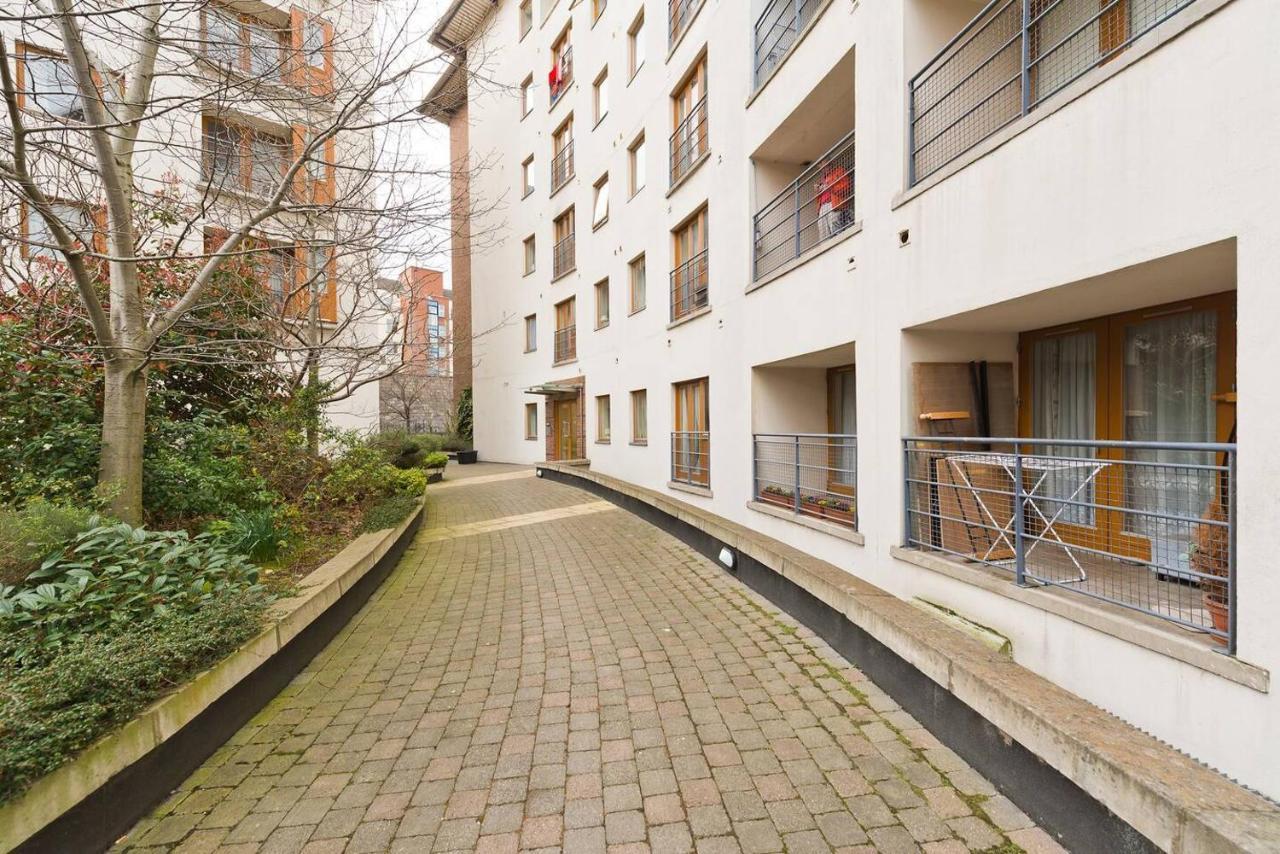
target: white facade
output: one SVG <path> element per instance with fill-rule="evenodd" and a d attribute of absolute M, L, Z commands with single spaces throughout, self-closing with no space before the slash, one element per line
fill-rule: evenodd
<path fill-rule="evenodd" d="M 1280 182 L 1280 124 L 1272 46 L 1280 37 L 1280 6 L 1267 0 L 1192 0 L 1131 44 L 944 168 L 911 186 L 907 140 L 909 81 L 982 7 L 967 0 L 842 0 L 805 4 L 817 17 L 758 92 L 753 82 L 753 29 L 766 3 L 705 0 L 673 49 L 668 46 L 668 3 L 613 0 L 593 22 L 599 2 L 535 0 L 532 31 L 522 37 L 518 0 L 500 0 L 466 47 L 471 70 L 510 88 L 473 86 L 468 101 L 472 158 L 493 162 L 473 177 L 472 197 L 502 208 L 472 224 L 473 233 L 499 236 L 471 259 L 474 329 L 492 331 L 475 339 L 475 444 L 483 459 L 530 463 L 546 459 L 547 401 L 525 390 L 582 377 L 586 456 L 595 470 L 676 496 L 821 557 L 901 597 L 924 599 L 1008 636 L 1018 662 L 1272 798 L 1280 797 L 1280 706 L 1267 675 L 1280 666 L 1280 581 L 1270 567 L 1279 550 L 1280 446 L 1270 440 L 1280 409 L 1280 386 L 1268 378 L 1280 358 L 1275 281 L 1280 252 L 1274 197 Z M 1220 293 L 1238 313 L 1233 393 L 1238 393 L 1237 555 L 1238 647 L 1234 660 L 1195 633 L 1081 597 L 1001 593 L 981 570 L 956 561 L 948 571 L 904 552 L 903 437 L 919 434 L 912 364 L 982 360 L 1019 364 L 1019 333 Z M 753 497 L 753 432 L 827 432 L 824 368 L 856 362 L 858 534 L 840 537 L 748 506 Z M 753 217 L 797 172 L 851 130 L 857 135 L 853 225 L 771 278 L 753 279 Z M 709 490 L 672 486 L 673 383 L 708 377 L 711 460 Z M 709 310 L 672 325 L 668 307 L 674 227 L 705 204 L 709 213 Z M 710 155 L 673 189 L 667 168 L 673 92 L 706 52 Z M 573 112 L 575 176 L 553 195 L 548 192 L 554 133 Z M 552 280 L 553 219 L 576 208 L 576 270 Z M 548 90 L 552 45 L 571 24 L 573 82 L 552 107 Z M 576 358 L 553 366 L 555 304 L 576 297 Z M 628 262 L 646 254 L 647 306 L 629 315 Z M 630 443 L 630 391 L 647 389 L 648 443 Z M 629 148 L 642 132 L 648 149 L 644 187 L 628 198 Z M 606 223 L 592 228 L 593 187 L 607 173 L 612 190 Z M 645 62 L 631 79 L 629 35 L 642 9 Z M 610 323 L 595 330 L 594 285 L 610 280 Z M 594 399 L 611 396 L 612 438 L 598 442 Z M 595 121 L 593 83 L 607 67 L 609 113 Z M 522 163 L 533 156 L 537 189 L 523 198 Z M 524 275 L 524 238 L 536 236 L 536 271 Z M 537 315 L 537 349 L 526 353 L 524 317 Z M 531 112 L 522 117 L 519 88 L 532 75 Z M 526 406 L 537 404 L 537 439 L 526 438 Z M 1045 64 L 1040 85 L 1059 72 Z"/>

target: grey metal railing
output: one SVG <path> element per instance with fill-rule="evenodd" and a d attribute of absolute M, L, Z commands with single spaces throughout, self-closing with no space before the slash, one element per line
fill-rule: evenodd
<path fill-rule="evenodd" d="M 553 278 L 558 278 L 576 269 L 575 234 L 570 234 L 556 243 L 553 248 Z"/>
<path fill-rule="evenodd" d="M 683 178 L 709 149 L 709 136 L 707 99 L 705 95 L 693 107 L 676 128 L 670 138 L 670 182 L 673 186 Z"/>
<path fill-rule="evenodd" d="M 710 487 L 710 431 L 673 431 L 671 435 L 671 480 L 686 485 L 705 487 Z"/>
<path fill-rule="evenodd" d="M 703 250 L 671 272 L 671 299 L 670 320 L 675 321 L 709 304 L 709 259 L 708 250 Z"/>
<path fill-rule="evenodd" d="M 753 472 L 754 500 L 786 509 L 798 515 L 824 519 L 837 524 L 857 529 L 856 495 L 857 439 L 853 434 L 795 434 L 763 433 L 754 435 Z"/>
<path fill-rule="evenodd" d="M 704 0 L 669 0 L 668 5 L 669 39 L 669 45 L 674 46 L 692 21 L 703 4 Z"/>
<path fill-rule="evenodd" d="M 758 88 L 781 62 L 794 45 L 800 33 L 823 4 L 824 0 L 771 0 L 754 26 L 754 67 L 753 88 Z"/>
<path fill-rule="evenodd" d="M 754 217 L 753 279 L 758 280 L 821 243 L 846 231 L 854 224 L 855 174 L 855 137 L 853 130 L 803 172 Z"/>
<path fill-rule="evenodd" d="M 932 437 L 904 439 L 905 491 L 905 544 L 1009 570 L 1019 585 L 1048 584 L 1132 609 L 1218 637 L 1233 655 L 1236 647 L 1236 444 L 1157 442 L 1153 443 L 1033 439 Z"/>
<path fill-rule="evenodd" d="M 549 88 L 549 104 L 553 107 L 569 88 L 573 80 L 573 50 L 571 44 L 561 53 L 559 64 L 559 82 Z"/>
<path fill-rule="evenodd" d="M 1196 0 L 993 0 L 909 81 L 909 183 L 920 181 L 1030 111 L 1088 71 L 1108 61 L 1136 39 Z"/>
<path fill-rule="evenodd" d="M 560 363 L 576 358 L 576 324 L 571 324 L 555 330 L 554 343 L 554 363 Z"/>
<path fill-rule="evenodd" d="M 575 173 L 574 146 L 573 140 L 568 140 L 563 147 L 553 158 L 551 164 L 551 190 L 553 194 L 573 178 Z"/>

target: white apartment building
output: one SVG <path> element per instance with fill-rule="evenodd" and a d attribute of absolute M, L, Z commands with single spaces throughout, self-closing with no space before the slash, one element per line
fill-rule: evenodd
<path fill-rule="evenodd" d="M 475 443 L 483 459 L 517 462 L 578 461 L 603 474 L 664 493 L 804 550 L 902 598 L 926 601 L 1009 638 L 1016 662 L 1262 793 L 1280 799 L 1280 707 L 1269 674 L 1280 666 L 1280 578 L 1270 568 L 1280 548 L 1280 443 L 1273 441 L 1280 409 L 1277 273 L 1280 116 L 1273 45 L 1280 39 L 1280 4 L 1261 0 L 626 0 L 456 0 L 433 38 L 466 65 L 438 85 L 427 104 L 453 126 L 454 162 L 480 164 L 461 191 L 487 212 L 467 223 L 487 244 L 465 258 L 473 299 Z"/>
<path fill-rule="evenodd" d="M 372 9 L 348 0 L 302 0 L 289 4 L 254 0 L 216 0 L 208 3 L 173 3 L 162 15 L 153 93 L 135 154 L 133 186 L 136 197 L 147 201 L 148 211 L 137 210 L 152 253 L 165 241 L 177 242 L 181 254 L 208 251 L 256 211 L 281 183 L 284 172 L 319 130 L 332 125 L 349 92 L 336 92 L 361 78 L 371 51 Z M 377 382 L 364 382 L 385 367 L 368 353 L 383 344 L 386 308 L 376 288 L 370 251 L 343 249 L 344 221 L 374 156 L 372 131 L 342 131 L 323 145 L 294 182 L 286 210 L 259 223 L 242 253 L 260 275 L 262 287 L 276 296 L 287 329 L 282 348 L 291 363 L 317 342 L 327 355 L 320 373 L 351 393 L 330 404 L 328 414 L 338 426 L 350 429 L 376 429 L 379 413 Z M 18 106 L 31 133 L 35 179 L 54 202 L 56 215 L 95 250 L 105 252 L 105 205 L 101 181 L 77 164 L 92 165 L 91 148 L 80 128 L 86 117 L 57 27 L 34 7 L 0 24 L 18 94 Z M 140 10 L 105 4 L 77 9 L 78 23 L 101 76 L 125 93 L 138 53 L 142 23 Z M 22 281 L 40 267 L 32 258 L 57 255 L 45 220 L 15 196 L 1 190 L 8 202 L 0 213 L 0 243 L 13 243 L 5 257 L 8 282 Z M 152 196 L 171 198 L 167 221 L 152 212 Z M 314 306 L 319 330 L 313 335 L 304 328 Z M 389 341 L 388 358 L 398 351 Z"/>

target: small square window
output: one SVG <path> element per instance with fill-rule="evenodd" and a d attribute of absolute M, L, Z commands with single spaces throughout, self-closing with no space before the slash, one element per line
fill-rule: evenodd
<path fill-rule="evenodd" d="M 534 272 L 536 268 L 536 237 L 532 235 L 523 240 L 524 252 L 524 274 L 528 275 Z"/>
<path fill-rule="evenodd" d="M 536 440 L 538 437 L 538 424 L 537 403 L 529 403 L 525 405 L 525 440 Z"/>
<path fill-rule="evenodd" d="M 610 317 L 609 304 L 610 304 L 609 283 L 607 279 L 598 283 L 594 286 L 596 305 L 596 328 L 598 329 L 609 326 Z"/>
<path fill-rule="evenodd" d="M 534 352 L 537 348 L 537 329 L 536 314 L 525 317 L 524 321 L 525 331 L 525 348 L 524 352 Z"/>
<path fill-rule="evenodd" d="M 646 267 L 645 256 L 642 254 L 629 263 L 630 312 L 635 313 L 644 309 L 646 304 Z"/>
<path fill-rule="evenodd" d="M 597 442 L 602 443 L 609 443 L 611 439 L 611 408 L 609 395 L 601 395 L 596 397 L 597 420 Z"/>

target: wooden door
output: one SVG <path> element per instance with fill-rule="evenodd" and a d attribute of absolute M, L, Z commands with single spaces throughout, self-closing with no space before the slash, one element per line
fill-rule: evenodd
<path fill-rule="evenodd" d="M 673 479 L 709 487 L 709 466 L 710 460 L 709 437 L 708 380 L 704 378 L 675 385 L 673 455 Z"/>
<path fill-rule="evenodd" d="M 580 411 L 581 401 L 579 396 L 568 398 L 553 400 L 553 429 L 555 434 L 553 440 L 557 460 L 561 461 L 581 459 L 582 455 L 577 428 L 580 421 Z"/>
<path fill-rule="evenodd" d="M 856 372 L 853 364 L 827 369 L 827 385 L 828 433 L 843 436 L 856 436 Z M 856 443 L 845 439 L 832 439 L 828 444 L 828 468 L 827 491 L 836 494 L 852 496 L 856 485 Z"/>

